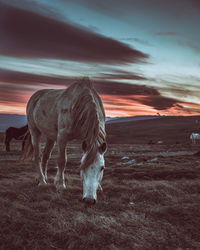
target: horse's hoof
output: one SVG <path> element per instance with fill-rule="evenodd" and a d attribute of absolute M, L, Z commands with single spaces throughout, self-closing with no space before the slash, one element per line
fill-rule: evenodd
<path fill-rule="evenodd" d="M 47 184 L 48 183 L 44 180 L 37 180 L 37 185 L 40 186 L 46 186 Z"/>
<path fill-rule="evenodd" d="M 38 184 L 39 188 L 41 186 L 47 186 L 47 183 L 41 182 L 39 182 Z"/>
<path fill-rule="evenodd" d="M 99 184 L 98 189 L 102 192 L 103 192 L 103 188 L 102 188 L 101 184 Z"/>
<path fill-rule="evenodd" d="M 56 184 L 56 187 L 57 191 L 61 191 L 66 189 L 66 185 L 64 184 Z"/>

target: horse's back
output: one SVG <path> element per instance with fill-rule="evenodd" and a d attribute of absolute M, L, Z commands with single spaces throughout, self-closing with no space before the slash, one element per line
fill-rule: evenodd
<path fill-rule="evenodd" d="M 73 129 L 73 122 L 76 111 L 75 106 L 84 107 L 80 110 L 86 109 L 90 109 L 90 104 L 95 105 L 100 120 L 105 122 L 105 115 L 102 102 L 96 91 L 94 89 L 90 80 L 86 78 L 76 82 L 71 85 L 66 89 L 55 90 L 53 89 L 48 89 L 40 90 L 33 94 L 28 103 L 27 108 L 27 118 L 30 129 L 37 128 L 40 132 L 50 136 L 51 138 L 56 139 L 58 131 L 64 127 L 70 134 Z"/>
<path fill-rule="evenodd" d="M 40 109 L 44 111 L 48 111 L 48 113 L 53 110 L 51 109 L 63 109 L 65 104 L 67 104 L 67 106 L 73 106 L 73 104 L 77 102 L 80 98 L 88 93 L 93 96 L 94 99 L 97 105 L 99 105 L 102 110 L 103 106 L 100 98 L 97 93 L 94 89 L 91 82 L 90 82 L 89 78 L 84 78 L 81 80 L 76 82 L 71 85 L 66 89 L 43 89 L 38 91 L 33 94 L 28 102 L 27 107 L 27 116 L 31 115 L 35 110 Z"/>
<path fill-rule="evenodd" d="M 192 133 L 191 136 L 193 138 L 195 138 L 200 139 L 200 134 L 196 133 Z"/>
<path fill-rule="evenodd" d="M 195 134 L 195 139 L 200 140 L 200 134 L 196 133 Z"/>
<path fill-rule="evenodd" d="M 40 90 L 34 93 L 29 100 L 27 104 L 27 113 L 32 112 L 33 109 L 37 106 L 39 101 L 41 101 L 42 97 L 43 98 L 50 93 L 51 93 L 56 90 L 50 89 L 43 89 L 41 90 Z"/>
<path fill-rule="evenodd" d="M 63 91 L 64 90 L 43 89 L 44 90 L 40 90 L 33 94 L 29 101 L 27 105 L 27 117 L 29 128 L 32 130 L 36 129 L 45 134 L 53 134 L 53 137 L 56 138 L 57 116 L 57 109 L 56 105 L 60 95 Z"/>

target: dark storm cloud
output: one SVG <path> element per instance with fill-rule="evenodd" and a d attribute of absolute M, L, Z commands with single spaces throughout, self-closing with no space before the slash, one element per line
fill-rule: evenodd
<path fill-rule="evenodd" d="M 109 100 L 106 102 L 118 106 L 130 105 L 136 102 L 152 107 L 158 110 L 164 110 L 177 105 L 178 101 L 174 99 L 161 96 L 159 91 L 151 87 L 144 85 L 137 85 L 126 83 L 121 83 L 116 81 L 102 80 L 97 80 L 91 79 L 96 90 L 100 95 L 104 95 L 109 96 Z M 77 80 L 77 77 L 68 78 L 64 78 L 53 76 L 47 76 L 37 75 L 19 72 L 6 70 L 0 70 L 0 81 L 6 85 L 1 86 L 1 92 L 0 96 L 2 100 L 11 101 L 16 98 L 20 100 L 21 96 L 21 92 L 25 92 L 29 97 L 31 92 L 35 91 L 35 86 L 38 85 L 38 89 L 44 88 L 41 86 L 49 86 L 50 88 L 54 88 L 59 85 L 68 86 Z M 115 102 L 115 98 L 119 97 L 124 102 Z M 116 72 L 121 73 L 125 73 L 124 71 L 116 70 Z"/>
<path fill-rule="evenodd" d="M 95 88 L 100 94 L 105 94 L 115 96 L 123 96 L 123 99 L 126 99 L 131 105 L 131 101 L 133 102 L 137 102 L 154 108 L 158 110 L 164 110 L 173 107 L 175 107 L 178 102 L 178 100 L 171 98 L 165 97 L 160 94 L 159 91 L 151 87 L 149 87 L 145 85 L 138 85 L 130 84 L 115 82 L 108 82 L 104 81 L 106 82 L 94 82 Z M 116 107 L 117 106 L 121 104 L 116 103 Z M 112 102 L 113 104 L 114 106 L 114 102 Z"/>
<path fill-rule="evenodd" d="M 9 83 L 18 84 L 18 86 L 23 85 L 34 85 L 35 87 L 36 83 L 39 87 L 41 84 L 54 85 L 65 85 L 67 86 L 74 80 L 71 78 L 55 76 L 48 76 L 42 75 L 30 74 L 28 73 L 15 71 L 7 70 L 0 69 L 0 81 L 5 83 Z"/>
<path fill-rule="evenodd" d="M 136 102 L 153 108 L 157 110 L 166 110 L 173 107 L 179 107 L 180 109 L 180 106 L 177 106 L 178 101 L 175 99 L 162 96 L 158 93 L 158 95 L 153 95 L 139 96 L 133 97 L 135 96 L 124 96 L 124 100 L 126 100 L 127 105 L 131 105 L 131 102 L 134 103 Z M 119 104 L 117 102 L 115 105 L 118 106 L 124 106 L 124 103 L 126 102 L 124 102 Z M 114 103 L 112 102 L 110 102 L 110 104 L 112 103 L 114 106 Z M 142 90 L 141 91 L 142 93 Z"/>
<path fill-rule="evenodd" d="M 103 94 L 111 95 L 116 96 L 121 96 L 140 95 L 159 95 L 159 93 L 156 89 L 142 85 L 143 86 L 131 84 L 125 83 L 116 82 L 102 81 L 94 81 L 94 86 L 98 93 Z"/>
<path fill-rule="evenodd" d="M 33 74 L 22 72 L 8 70 L 0 69 L 0 81 L 3 82 L 11 83 L 24 84 L 30 84 L 28 85 L 35 84 L 33 85 L 38 84 L 59 85 L 64 85 L 68 86 L 78 78 L 76 77 L 66 77 L 46 75 L 41 75 Z M 105 81 L 98 81 L 101 80 L 118 80 L 122 79 L 135 80 L 146 80 L 146 78 L 142 76 L 138 75 L 134 73 L 122 70 L 117 70 L 113 69 L 112 73 L 103 73 L 98 77 L 94 77 L 93 81 L 97 85 L 105 86 L 106 85 L 111 86 L 113 82 Z M 126 84 L 122 83 L 116 83 L 120 90 L 125 89 L 126 89 Z M 128 84 L 129 88 L 133 85 Z M 106 88 L 109 89 L 109 87 Z"/>
<path fill-rule="evenodd" d="M 8 56 L 28 58 L 49 58 L 69 60 L 77 61 L 107 63 L 119 64 L 143 62 L 148 56 L 140 51 L 132 49 L 127 45 L 119 42 L 115 40 L 90 31 L 91 30 L 69 23 L 65 23 L 31 12 L 6 5 L 0 3 L 0 35 L 1 39 L 0 48 L 0 54 Z"/>
<path fill-rule="evenodd" d="M 124 83 L 114 82 L 108 82 L 104 81 L 106 82 L 94 82 L 95 88 L 100 94 L 104 94 L 111 95 L 116 97 L 119 96 L 123 96 L 123 100 L 127 100 L 126 104 L 131 106 L 131 102 L 136 102 L 155 108 L 153 109 L 161 110 L 165 110 L 172 107 L 176 107 L 177 105 L 180 101 L 179 101 L 175 99 L 162 96 L 159 91 L 151 87 L 149 87 L 145 85 L 137 85 Z M 124 106 L 124 103 L 113 102 L 113 100 L 109 103 L 114 105 L 119 106 Z"/>
<path fill-rule="evenodd" d="M 155 95 L 157 96 L 150 96 L 146 97 L 143 99 L 141 100 L 140 98 L 140 103 L 144 104 L 145 105 L 150 106 L 158 110 L 165 110 L 169 108 L 174 107 L 176 106 L 177 100 L 172 98 L 164 97 L 160 95 Z"/>

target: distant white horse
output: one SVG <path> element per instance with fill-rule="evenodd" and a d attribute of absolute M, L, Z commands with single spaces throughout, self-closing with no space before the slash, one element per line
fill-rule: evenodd
<path fill-rule="evenodd" d="M 190 136 L 190 138 L 193 144 L 195 144 L 200 141 L 200 134 L 196 133 L 192 133 Z"/>
<path fill-rule="evenodd" d="M 47 184 L 47 166 L 49 158 L 55 142 L 57 142 L 58 152 L 57 165 L 58 163 L 57 173 L 54 181 L 57 189 L 66 188 L 64 170 L 65 172 L 66 160 L 66 146 L 69 141 L 73 139 L 79 139 L 83 141 L 82 146 L 84 153 L 81 162 L 81 177 L 83 181 L 83 200 L 87 203 L 95 204 L 97 197 L 97 191 L 103 176 L 103 171 L 105 167 L 104 156 L 107 147 L 105 139 L 106 135 L 105 130 L 105 115 L 103 106 L 100 98 L 94 89 L 89 79 L 90 78 L 84 78 L 66 89 L 60 90 L 46 89 L 40 90 L 33 94 L 27 105 L 27 116 L 28 126 L 31 134 L 29 144 L 25 146 L 25 150 L 23 154 L 24 159 L 29 158 L 33 152 L 34 158 L 34 164 L 39 170 L 39 185 Z M 42 156 L 42 160 L 40 164 L 40 147 L 39 145 L 41 134 L 45 135 L 46 139 L 46 144 Z"/>

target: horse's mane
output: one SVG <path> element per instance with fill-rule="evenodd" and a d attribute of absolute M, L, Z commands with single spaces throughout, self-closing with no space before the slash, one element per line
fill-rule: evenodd
<path fill-rule="evenodd" d="M 104 125 L 105 120 L 105 116 L 102 104 L 95 91 L 90 85 L 88 86 L 84 86 L 76 101 L 76 102 L 73 106 L 72 110 L 73 118 L 73 129 L 80 130 L 83 137 L 82 139 L 86 142 L 87 147 L 86 152 L 86 156 L 82 165 L 82 168 L 85 168 L 91 164 L 95 159 L 96 154 L 100 145 L 102 145 L 105 140 L 106 135 Z M 96 95 L 97 99 L 100 102 L 98 106 L 93 95 Z M 103 116 L 104 121 L 101 122 L 100 120 Z M 99 116 L 102 111 L 102 117 Z"/>

